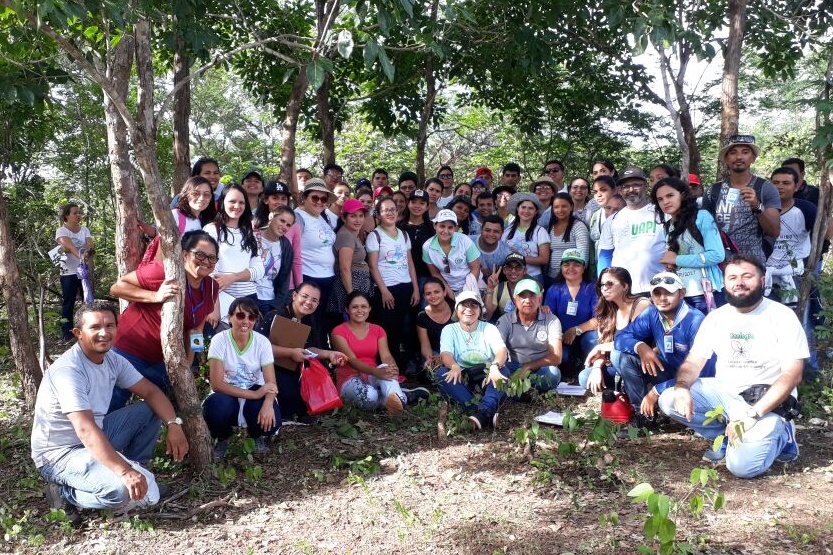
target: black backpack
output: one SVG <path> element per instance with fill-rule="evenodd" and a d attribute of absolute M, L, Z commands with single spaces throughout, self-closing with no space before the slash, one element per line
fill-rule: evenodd
<path fill-rule="evenodd" d="M 716 201 L 719 197 L 723 183 L 722 181 L 713 184 L 710 188 L 704 190 L 701 208 L 708 211 L 717 221 L 715 211 Z M 762 249 L 766 259 L 772 254 L 774 247 L 774 239 L 768 237 L 761 229 L 762 243 Z M 760 177 L 755 176 L 751 185 L 759 201 L 762 202 L 762 191 L 763 185 L 767 181 Z M 720 234 L 725 235 L 722 230 Z M 724 247 L 727 242 L 724 241 Z"/>

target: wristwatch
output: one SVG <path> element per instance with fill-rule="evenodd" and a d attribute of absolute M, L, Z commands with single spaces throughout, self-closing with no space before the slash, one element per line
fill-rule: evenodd
<path fill-rule="evenodd" d="M 169 426 L 173 424 L 180 425 L 180 427 L 183 423 L 183 420 L 178 416 L 177 416 L 171 420 L 166 422 L 166 426 Z"/>
<path fill-rule="evenodd" d="M 752 208 L 751 211 L 756 214 L 758 214 L 762 213 L 765 208 L 764 204 L 760 202 L 757 208 Z"/>
<path fill-rule="evenodd" d="M 755 420 L 759 420 L 761 416 L 759 415 L 757 411 L 754 407 L 750 407 L 746 412 L 746 417 L 751 418 Z"/>
<path fill-rule="evenodd" d="M 581 336 L 583 332 L 580 327 L 576 326 L 575 327 L 575 336 L 577 337 Z"/>

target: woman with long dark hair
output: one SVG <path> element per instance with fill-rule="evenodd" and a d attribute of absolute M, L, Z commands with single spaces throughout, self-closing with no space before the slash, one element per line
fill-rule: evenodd
<path fill-rule="evenodd" d="M 585 263 L 587 262 L 590 245 L 588 228 L 582 221 L 577 219 L 573 214 L 574 204 L 572 197 L 567 193 L 557 193 L 553 199 L 551 213 L 549 234 L 550 238 L 550 256 L 548 277 L 550 281 L 555 279 L 561 273 L 561 258 L 564 251 L 568 249 L 577 249 L 585 256 Z"/>
<path fill-rule="evenodd" d="M 614 340 L 617 334 L 628 325 L 651 304 L 647 298 L 634 296 L 631 291 L 632 280 L 628 270 L 618 267 L 608 267 L 601 272 L 596 284 L 596 290 L 598 301 L 595 312 L 599 333 L 598 343 L 590 352 L 585 362 L 586 368 L 579 374 L 579 384 L 589 388 L 593 392 L 599 392 L 604 388 L 613 389 L 618 359 L 614 350 Z"/>
<path fill-rule="evenodd" d="M 516 193 L 509 198 L 509 212 L 515 216 L 503 234 L 502 239 L 509 247 L 511 251 L 523 255 L 525 262 L 527 275 L 542 284 L 544 283 L 543 271 L 550 263 L 550 238 L 546 230 L 538 225 L 538 219 L 544 208 L 537 196 L 533 193 Z"/>
<path fill-rule="evenodd" d="M 665 221 L 661 222 L 665 227 L 668 249 L 659 260 L 669 270 L 677 273 L 685 285 L 687 302 L 704 313 L 708 311 L 705 294 L 709 288 L 713 291 L 715 303 L 719 306 L 723 304 L 723 277 L 718 264 L 724 260 L 725 252 L 717 226 L 711 214 L 705 210 L 698 209 L 696 198 L 692 195 L 688 185 L 678 178 L 668 177 L 658 181 L 651 192 L 651 197 L 658 219 L 661 210 L 665 215 Z"/>
<path fill-rule="evenodd" d="M 208 180 L 212 190 L 213 196 L 213 202 L 210 202 L 200 215 L 200 219 L 203 226 L 214 221 L 217 211 L 217 204 L 224 190 L 224 186 L 220 181 L 222 175 L 217 160 L 206 157 L 201 157 L 195 162 L 192 168 L 191 177 L 202 177 Z"/>
<path fill-rule="evenodd" d="M 257 291 L 255 282 L 264 276 L 264 267 L 259 251 L 258 242 L 252 227 L 252 216 L 246 193 L 242 186 L 235 184 L 225 189 L 220 198 L 218 212 L 213 223 L 206 225 L 204 229 L 219 245 L 218 259 L 213 276 L 220 289 L 220 298 L 213 315 L 208 320 L 214 327 L 222 314 L 228 314 L 231 303 L 238 298 L 247 297 L 253 299 L 257 304 Z"/>
<path fill-rule="evenodd" d="M 589 225 L 591 215 L 598 207 L 591 197 L 590 190 L 590 186 L 587 180 L 581 177 L 577 177 L 570 182 L 569 189 L 569 193 L 574 202 L 574 208 L 573 213 L 576 218 Z"/>

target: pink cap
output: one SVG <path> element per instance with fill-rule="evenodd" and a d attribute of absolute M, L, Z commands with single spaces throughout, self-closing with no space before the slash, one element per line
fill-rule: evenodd
<path fill-rule="evenodd" d="M 362 210 L 366 212 L 367 209 L 362 202 L 356 199 L 347 199 L 344 203 L 342 209 L 343 214 L 352 214 Z"/>

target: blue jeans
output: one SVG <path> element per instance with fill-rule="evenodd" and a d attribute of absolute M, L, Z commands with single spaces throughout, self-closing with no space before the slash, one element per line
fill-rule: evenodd
<path fill-rule="evenodd" d="M 384 380 L 368 375 L 368 381 L 364 382 L 359 376 L 350 377 L 342 386 L 340 393 L 344 403 L 355 406 L 361 410 L 372 412 L 385 406 L 386 399 L 392 393 L 398 395 L 404 407 L 408 400 L 402 391 L 398 380 Z"/>
<path fill-rule="evenodd" d="M 213 392 L 203 401 L 203 415 L 212 437 L 219 439 L 228 439 L 233 432 L 233 428 L 238 425 L 238 417 L 240 409 L 240 399 L 223 393 Z M 246 422 L 249 437 L 256 438 L 266 435 L 272 435 L 277 432 L 281 425 L 281 415 L 278 405 L 277 400 L 273 401 L 273 407 L 275 414 L 275 425 L 268 430 L 264 430 L 258 422 L 258 415 L 264 403 L 264 398 L 258 399 L 245 399 L 243 409 L 243 416 Z M 249 389 L 256 390 L 262 386 L 256 385 Z"/>
<path fill-rule="evenodd" d="M 661 395 L 658 403 L 662 412 L 712 441 L 725 432 L 726 422 L 742 419 L 750 407 L 739 394 L 732 393 L 723 388 L 715 378 L 700 378 L 692 384 L 690 391 L 694 408 L 690 423 L 674 409 L 674 398 L 675 388 L 668 388 Z M 752 478 L 765 472 L 772 464 L 789 440 L 789 433 L 784 419 L 774 413 L 768 413 L 761 418 L 754 427 L 743 434 L 743 439 L 734 446 L 729 443 L 726 454 L 726 466 L 731 473 L 740 478 Z M 722 405 L 725 422 L 716 420 L 707 425 L 705 413 L 717 407 Z"/>
<path fill-rule="evenodd" d="M 162 390 L 168 398 L 173 398 L 173 388 L 164 362 L 152 363 L 145 361 L 138 357 L 120 350 L 116 347 L 112 347 L 112 351 L 125 358 L 140 374 Z M 132 392 L 115 386 L 108 411 L 108 414 L 124 407 L 132 396 Z"/>
<path fill-rule="evenodd" d="M 667 368 L 653 376 L 642 371 L 639 357 L 628 353 L 620 352 L 618 366 L 623 383 L 623 388 L 635 410 L 635 414 L 639 414 L 642 400 L 650 388 L 675 377 L 677 373 L 677 368 L 671 369 Z"/>
<path fill-rule="evenodd" d="M 535 389 L 542 393 L 556 388 L 561 380 L 561 374 L 558 366 L 544 366 L 531 373 L 529 377 L 532 384 Z M 505 367 L 509 372 L 510 376 L 523 365 L 516 362 L 507 362 Z"/>
<path fill-rule="evenodd" d="M 276 366 L 275 369 L 277 385 L 279 390 L 278 399 L 282 417 L 285 419 L 303 418 L 308 416 L 308 409 L 301 395 L 300 382 L 300 375 L 298 371 L 292 371 Z"/>
<path fill-rule="evenodd" d="M 586 357 L 590 352 L 598 343 L 598 333 L 595 329 L 582 334 L 579 338 L 574 339 L 573 343 L 569 345 L 565 344 L 562 345 L 562 365 L 567 364 L 571 364 L 576 371 L 583 367 L 584 361 Z"/>
<path fill-rule="evenodd" d="M 481 384 L 486 374 L 482 368 L 478 367 L 461 369 L 463 381 L 455 384 L 444 381 L 449 369 L 445 367 L 439 367 L 436 371 L 434 377 L 440 393 L 460 405 L 468 411 L 483 411 L 492 416 L 497 412 L 501 404 L 506 398 L 506 394 L 489 383 L 483 389 L 481 403 L 475 407 L 472 402 L 474 397 L 473 390 Z M 511 373 L 504 367 L 499 370 L 507 379 Z"/>
<path fill-rule="evenodd" d="M 81 508 L 117 510 L 129 504 L 131 500 L 127 489 L 120 478 L 112 471 L 92 456 L 89 450 L 80 445 L 54 463 L 41 466 L 38 470 L 46 481 L 62 485 L 61 494 L 64 499 Z M 138 402 L 106 415 L 103 422 L 103 431 L 113 448 L 130 460 L 144 465 L 150 460 L 161 429 L 161 422 L 146 403 Z"/>
<path fill-rule="evenodd" d="M 76 274 L 70 275 L 60 275 L 60 281 L 62 293 L 61 328 L 63 340 L 70 340 L 74 338 L 72 332 L 74 311 L 75 303 L 82 288 L 81 280 Z"/>

